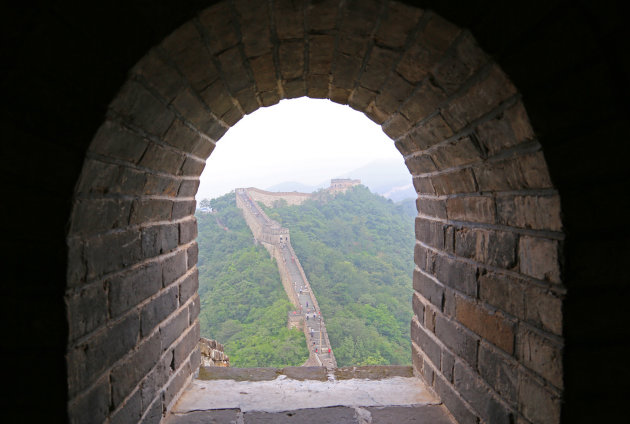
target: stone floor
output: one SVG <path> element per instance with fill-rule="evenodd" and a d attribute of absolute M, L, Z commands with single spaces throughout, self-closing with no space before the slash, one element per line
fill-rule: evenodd
<path fill-rule="evenodd" d="M 404 424 L 408 423 L 429 424 L 453 424 L 454 422 L 438 398 L 428 390 L 422 381 L 412 375 L 411 367 L 353 367 L 330 370 L 320 367 L 253 368 L 248 369 L 207 367 L 200 370 L 199 378 L 193 381 L 183 394 L 164 423 L 168 424 L 225 423 L 243 424 L 248 423 L 311 423 L 315 424 L 340 423 L 375 424 Z"/>

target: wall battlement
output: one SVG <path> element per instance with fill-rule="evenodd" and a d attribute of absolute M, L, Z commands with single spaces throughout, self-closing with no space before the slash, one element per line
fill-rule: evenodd
<path fill-rule="evenodd" d="M 252 187 L 246 189 L 250 197 L 256 202 L 262 203 L 268 207 L 274 207 L 275 203 L 280 200 L 284 200 L 290 206 L 303 204 L 302 203 L 307 200 L 313 198 L 314 193 L 290 192 L 272 192 Z M 361 179 L 331 179 L 331 184 L 325 191 L 335 194 L 343 192 L 352 187 L 361 184 Z"/>

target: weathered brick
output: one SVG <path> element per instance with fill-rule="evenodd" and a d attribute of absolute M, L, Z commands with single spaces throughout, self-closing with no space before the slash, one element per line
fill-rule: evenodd
<path fill-rule="evenodd" d="M 468 89 L 467 92 L 450 102 L 444 111 L 444 116 L 452 129 L 459 130 L 481 116 L 489 112 L 503 101 L 516 94 L 516 89 L 503 72 L 497 65 L 493 65 L 484 79 Z"/>
<path fill-rule="evenodd" d="M 562 230 L 560 203 L 559 196 L 556 195 L 552 196 L 501 196 L 496 198 L 497 212 L 497 220 L 499 224 L 531 229 L 558 231 Z"/>
<path fill-rule="evenodd" d="M 193 218 L 188 220 L 180 222 L 179 225 L 179 243 L 184 244 L 188 243 L 194 240 L 197 236 L 197 222 L 195 218 Z"/>
<path fill-rule="evenodd" d="M 410 130 L 412 126 L 412 124 L 404 115 L 396 113 L 387 121 L 382 125 L 382 129 L 388 136 L 394 140 L 402 136 Z"/>
<path fill-rule="evenodd" d="M 195 212 L 196 208 L 196 202 L 193 198 L 193 200 L 177 201 L 172 203 L 172 220 L 178 220 L 184 218 L 193 216 Z"/>
<path fill-rule="evenodd" d="M 259 90 L 266 91 L 277 90 L 276 69 L 274 63 L 272 54 L 266 54 L 261 56 L 250 59 L 250 66 L 254 75 L 254 79 Z"/>
<path fill-rule="evenodd" d="M 181 153 L 164 147 L 154 143 L 151 143 L 148 147 L 140 162 L 140 165 L 147 168 L 158 171 L 171 174 L 176 174 L 186 157 Z"/>
<path fill-rule="evenodd" d="M 403 47 L 407 38 L 424 12 L 421 9 L 409 6 L 396 2 L 388 3 L 386 13 L 382 18 L 377 31 L 375 35 L 375 39 L 378 44 L 395 48 L 399 48 Z"/>
<path fill-rule="evenodd" d="M 366 110 L 371 102 L 375 99 L 377 93 L 360 86 L 358 86 L 353 90 L 349 100 L 349 106 L 354 109 L 362 112 Z"/>
<path fill-rule="evenodd" d="M 438 339 L 451 349 L 456 355 L 464 360 L 473 367 L 476 367 L 477 359 L 477 349 L 478 339 L 456 322 L 437 313 L 436 320 L 436 325 L 435 332 Z"/>
<path fill-rule="evenodd" d="M 236 30 L 235 23 L 235 18 L 229 3 L 219 2 L 202 11 L 199 15 L 199 21 L 210 36 L 207 40 L 209 45 L 210 50 L 214 53 L 222 51 L 234 46 L 239 43 L 239 37 Z"/>
<path fill-rule="evenodd" d="M 148 258 L 156 256 L 163 253 L 167 253 L 177 247 L 179 238 L 179 228 L 178 224 L 169 224 L 165 225 L 155 225 L 148 227 L 142 229 L 142 249 L 144 257 Z"/>
<path fill-rule="evenodd" d="M 463 197 L 457 197 L 446 199 L 446 207 L 447 215 L 449 220 L 488 223 L 492 224 L 495 223 L 495 205 L 493 197 L 487 196 L 467 196 Z"/>
<path fill-rule="evenodd" d="M 145 184 L 147 174 L 143 172 L 125 166 L 105 163 L 96 160 L 86 159 L 82 170 L 77 189 L 77 195 L 84 194 L 104 194 L 108 193 L 115 194 L 136 194 L 142 191 Z"/>
<path fill-rule="evenodd" d="M 130 80 L 123 87 L 121 91 L 109 107 L 117 112 L 127 121 L 153 135 L 162 136 L 170 126 L 176 116 L 159 100 L 150 93 L 147 89 L 137 82 Z"/>
<path fill-rule="evenodd" d="M 464 193 L 471 193 L 477 191 L 477 185 L 474 176 L 470 169 L 461 169 L 447 173 L 441 174 L 431 177 L 431 183 L 435 190 L 436 194 L 441 195 L 446 195 Z"/>
<path fill-rule="evenodd" d="M 484 379 L 501 397 L 512 405 L 516 404 L 518 388 L 518 363 L 511 357 L 497 351 L 484 343 L 480 343 L 479 351 L 478 368 L 481 375 Z"/>
<path fill-rule="evenodd" d="M 539 374 L 545 378 L 555 386 L 559 388 L 563 388 L 562 361 L 562 350 L 561 346 L 550 339 L 521 325 L 518 332 L 517 339 L 517 350 L 516 355 L 521 363 Z"/>
<path fill-rule="evenodd" d="M 363 73 L 360 79 L 360 84 L 364 87 L 377 92 L 386 79 L 399 55 L 397 52 L 384 48 L 378 46 L 374 46 L 371 52 Z"/>
<path fill-rule="evenodd" d="M 435 194 L 435 190 L 432 184 L 430 177 L 422 177 L 416 176 L 412 177 L 412 181 L 414 188 L 418 194 Z"/>
<path fill-rule="evenodd" d="M 509 424 L 513 423 L 514 419 L 513 413 L 491 393 L 490 389 L 484 383 L 480 376 L 467 366 L 456 360 L 454 370 L 454 385 L 460 394 L 479 414 L 484 421 L 490 423 L 505 424 Z"/>
<path fill-rule="evenodd" d="M 386 82 L 380 91 L 381 94 L 375 99 L 375 107 L 379 109 L 384 116 L 388 116 L 395 112 L 403 102 L 412 93 L 414 86 L 396 74 L 393 74 Z"/>
<path fill-rule="evenodd" d="M 153 222 L 170 220 L 173 206 L 173 201 L 162 199 L 144 199 L 134 200 L 131 208 L 130 225 L 150 223 Z"/>
<path fill-rule="evenodd" d="M 447 380 L 452 383 L 453 381 L 453 376 L 455 360 L 454 356 L 447 351 L 442 348 L 441 355 L 441 369 L 442 373 Z"/>
<path fill-rule="evenodd" d="M 112 385 L 112 406 L 116 409 L 130 393 L 135 390 L 142 379 L 151 369 L 155 364 L 161 353 L 160 336 L 156 333 L 137 347 L 132 354 L 120 364 L 113 368 L 110 374 L 110 378 Z"/>
<path fill-rule="evenodd" d="M 185 329 L 189 326 L 188 308 L 183 308 L 168 320 L 160 325 L 160 336 L 162 344 L 162 349 L 165 350 L 169 348 L 177 338 L 183 334 Z"/>
<path fill-rule="evenodd" d="M 457 41 L 453 49 L 445 55 L 441 57 L 439 63 L 431 70 L 434 80 L 449 94 L 455 93 L 460 86 L 477 72 L 488 60 L 487 56 L 478 45 L 475 39 L 469 32 L 465 32 Z"/>
<path fill-rule="evenodd" d="M 185 250 L 178 250 L 175 254 L 168 257 L 163 260 L 162 265 L 162 272 L 163 286 L 165 287 L 169 285 L 174 281 L 181 277 L 185 273 L 187 269 L 187 259 Z"/>
<path fill-rule="evenodd" d="M 176 119 L 173 123 L 164 137 L 163 141 L 173 147 L 188 153 L 198 154 L 205 158 L 210 152 L 213 145 L 205 140 L 201 136 L 198 131 L 196 131 L 189 127 L 182 121 L 180 119 Z M 206 152 L 207 149 L 210 148 L 210 150 Z"/>
<path fill-rule="evenodd" d="M 190 269 L 197 264 L 198 260 L 198 244 L 195 242 L 188 247 L 186 252 L 187 254 L 187 268 Z"/>
<path fill-rule="evenodd" d="M 87 279 L 90 280 L 106 273 L 118 270 L 131 265 L 139 261 L 142 257 L 142 251 L 140 231 L 136 230 L 131 231 L 117 232 L 103 235 L 86 240 L 84 253 L 87 267 Z"/>
<path fill-rule="evenodd" d="M 185 49 L 175 54 L 171 54 L 172 59 L 176 63 L 178 68 L 187 80 L 196 91 L 204 88 L 210 83 L 216 80 L 220 76 L 205 45 L 198 36 L 187 41 L 185 45 Z"/>
<path fill-rule="evenodd" d="M 137 389 L 119 410 L 112 414 L 109 422 L 113 424 L 118 424 L 135 423 L 139 421 L 142 414 L 142 404 L 141 391 Z"/>
<path fill-rule="evenodd" d="M 465 227 L 456 230 L 455 235 L 455 255 L 466 258 L 474 258 L 476 253 L 477 240 L 478 234 L 478 230 L 470 229 Z"/>
<path fill-rule="evenodd" d="M 546 330 L 561 336 L 563 327 L 562 316 L 562 305 L 563 299 L 559 296 L 549 291 L 534 286 L 530 286 L 525 289 L 525 319 L 530 322 Z"/>
<path fill-rule="evenodd" d="M 262 17 L 268 17 L 270 13 L 267 2 L 254 2 L 242 0 L 238 0 L 234 2 L 239 19 L 245 53 L 247 57 L 255 57 L 265 53 L 271 50 L 272 45 L 268 19 L 262 19 Z"/>
<path fill-rule="evenodd" d="M 422 296 L 419 293 L 415 292 L 412 296 L 412 310 L 418 318 L 422 324 L 422 322 L 425 311 L 425 306 L 422 300 Z"/>
<path fill-rule="evenodd" d="M 184 80 L 174 67 L 167 64 L 155 48 L 148 52 L 147 55 L 141 59 L 131 72 L 142 77 L 148 84 L 153 89 L 157 91 L 168 102 L 172 101 L 182 88 L 184 84 Z"/>
<path fill-rule="evenodd" d="M 160 295 L 142 308 L 141 315 L 141 332 L 143 337 L 148 336 L 154 328 L 158 326 L 161 322 L 177 308 L 179 303 L 178 299 L 179 289 L 175 286 L 163 291 Z"/>
<path fill-rule="evenodd" d="M 180 180 L 176 178 L 149 173 L 145 173 L 146 180 L 141 190 L 137 190 L 132 194 L 136 194 L 139 192 L 149 196 L 154 195 L 175 197 L 180 187 Z"/>
<path fill-rule="evenodd" d="M 186 157 L 181 167 L 181 174 L 185 176 L 199 177 L 201 174 L 205 166 L 205 161 L 200 160 L 193 157 Z"/>
<path fill-rule="evenodd" d="M 527 154 L 513 158 L 495 162 L 488 162 L 484 165 L 474 167 L 474 173 L 479 186 L 479 190 L 486 191 L 494 191 L 551 188 L 552 186 L 550 178 L 542 153 L 538 152 L 537 153 Z"/>
<path fill-rule="evenodd" d="M 524 291 L 522 283 L 516 278 L 511 276 L 490 272 L 483 272 L 479 277 L 479 298 L 483 301 L 521 319 L 524 317 L 525 305 Z"/>
<path fill-rule="evenodd" d="M 194 350 L 195 350 L 200 339 L 200 328 L 198 323 L 193 325 L 186 336 L 175 346 L 174 353 L 174 363 L 175 369 L 179 368 L 189 357 Z"/>
<path fill-rule="evenodd" d="M 456 319 L 468 328 L 483 338 L 510 354 L 514 352 L 514 345 L 515 331 L 514 324 L 508 320 L 499 312 L 490 312 L 481 305 L 464 299 L 460 297 L 456 297 Z"/>
<path fill-rule="evenodd" d="M 191 325 L 196 321 L 198 316 L 200 312 L 200 308 L 201 304 L 199 296 L 196 292 L 193 296 L 193 300 L 190 302 L 189 307 L 189 324 Z"/>
<path fill-rule="evenodd" d="M 441 222 L 428 220 L 420 217 L 416 217 L 415 224 L 415 231 L 416 239 L 438 249 L 444 249 L 444 226 Z"/>
<path fill-rule="evenodd" d="M 560 410 L 561 406 L 559 397 L 545 388 L 542 384 L 525 373 L 521 373 L 519 377 L 518 404 L 519 411 L 529 420 L 532 422 L 544 424 L 554 424 L 560 422 Z"/>
<path fill-rule="evenodd" d="M 530 124 L 523 104 L 519 101 L 514 105 L 507 109 L 496 117 L 480 124 L 475 128 L 475 132 L 479 141 L 484 145 L 490 156 L 499 152 L 534 138 L 534 134 Z"/>
<path fill-rule="evenodd" d="M 419 156 L 411 156 L 406 159 L 405 162 L 406 165 L 412 175 L 419 175 L 432 172 L 437 169 L 432 159 L 429 155 L 421 155 Z"/>
<path fill-rule="evenodd" d="M 424 326 L 429 332 L 435 333 L 435 327 L 436 313 L 434 309 L 430 305 L 426 305 L 424 309 L 424 322 L 418 316 L 420 324 Z"/>
<path fill-rule="evenodd" d="M 91 143 L 89 148 L 92 152 L 129 162 L 135 164 L 141 159 L 148 146 L 149 142 L 145 139 L 120 126 L 120 124 L 106 120 L 98 130 Z"/>
<path fill-rule="evenodd" d="M 69 340 L 74 340 L 88 333 L 104 323 L 107 318 L 107 298 L 103 285 L 97 284 L 82 289 L 74 295 L 70 296 L 66 296 L 66 300 L 69 328 Z"/>
<path fill-rule="evenodd" d="M 437 87 L 432 84 L 429 80 L 425 80 L 421 84 L 414 92 L 410 98 L 402 105 L 400 112 L 412 123 L 416 123 L 421 121 L 431 115 L 446 98 L 445 94 Z"/>
<path fill-rule="evenodd" d="M 332 29 L 334 28 L 338 10 L 338 0 L 321 0 L 321 1 L 309 3 L 307 10 L 307 26 L 313 31 L 322 31 Z"/>
<path fill-rule="evenodd" d="M 477 268 L 473 265 L 443 256 L 439 255 L 435 257 L 434 269 L 434 273 L 437 278 L 442 284 L 460 291 L 472 297 L 476 297 L 477 293 L 477 285 L 476 278 Z"/>
<path fill-rule="evenodd" d="M 163 417 L 163 407 L 162 402 L 160 397 L 154 401 L 149 407 L 147 411 L 142 419 L 138 424 L 158 424 L 162 421 Z"/>
<path fill-rule="evenodd" d="M 428 269 L 427 266 L 427 248 L 426 248 L 421 245 L 416 243 L 414 247 L 414 261 L 417 266 L 421 269 L 425 271 Z"/>
<path fill-rule="evenodd" d="M 301 78 L 297 78 L 299 79 L 294 79 L 290 81 L 283 81 L 282 84 L 285 93 L 285 98 L 297 98 L 305 96 L 306 92 L 306 86 L 305 81 Z M 338 101 L 338 103 L 345 103 L 345 101 Z"/>
<path fill-rule="evenodd" d="M 450 413 L 452 414 L 459 424 L 478 424 L 478 418 L 476 414 L 469 409 L 455 389 L 443 379 L 438 376 L 435 381 L 435 391 Z"/>
<path fill-rule="evenodd" d="M 128 310 L 159 291 L 162 286 L 162 277 L 160 262 L 151 262 L 140 267 L 112 278 L 107 281 L 108 294 L 109 298 L 109 312 L 111 317 L 116 317 Z"/>
<path fill-rule="evenodd" d="M 215 116 L 222 118 L 231 110 L 235 107 L 235 101 L 231 95 L 222 79 L 217 79 L 217 80 L 208 85 L 202 90 L 200 90 L 200 96 L 204 102 Z"/>
<path fill-rule="evenodd" d="M 109 413 L 109 399 L 110 387 L 108 377 L 104 377 L 77 401 L 69 405 L 70 414 L 70 424 L 80 424 L 90 422 L 104 422 Z"/>
<path fill-rule="evenodd" d="M 155 365 L 151 371 L 147 375 L 141 383 L 140 389 L 142 402 L 142 409 L 146 410 L 157 397 L 161 400 L 160 391 L 167 381 L 170 375 L 170 365 L 172 361 L 172 352 L 169 351 L 169 354 L 162 357 L 157 360 Z"/>
<path fill-rule="evenodd" d="M 432 361 L 434 366 L 439 368 L 440 364 L 440 357 L 441 353 L 440 346 L 432 338 L 429 334 L 416 320 L 411 320 L 411 337 L 413 341 L 415 341 L 428 358 Z"/>
<path fill-rule="evenodd" d="M 74 206 L 73 210 L 72 223 L 70 232 L 73 234 L 79 233 L 84 234 L 92 234 L 126 226 L 129 224 L 129 218 L 131 207 L 131 201 L 119 199 L 79 199 Z"/>
<path fill-rule="evenodd" d="M 519 240 L 519 250 L 520 272 L 538 279 L 549 281 L 555 283 L 560 283 L 559 250 L 559 246 L 558 241 L 540 238 L 525 236 L 521 236 Z"/>
<path fill-rule="evenodd" d="M 412 151 L 424 150 L 452 136 L 453 132 L 441 116 L 440 114 L 435 114 L 421 124 L 416 126 L 409 134 L 409 139 L 407 142 L 408 148 Z"/>
<path fill-rule="evenodd" d="M 413 288 L 421 294 L 421 295 L 440 309 L 443 307 L 444 288 L 426 275 L 418 270 L 414 270 L 413 275 Z"/>
<path fill-rule="evenodd" d="M 510 269 L 516 265 L 516 252 L 518 241 L 518 235 L 514 233 L 510 232 L 487 230 L 479 230 L 476 242 L 476 252 L 475 259 L 480 262 L 493 266 L 501 268 Z"/>
<path fill-rule="evenodd" d="M 419 213 L 425 215 L 437 218 L 447 219 L 446 202 L 442 200 L 438 200 L 422 198 L 418 198 L 416 201 L 416 206 Z"/>
<path fill-rule="evenodd" d="M 280 73 L 283 79 L 291 79 L 301 77 L 304 70 L 304 40 L 296 40 L 294 41 L 287 41 L 281 42 L 278 48 L 278 54 Z"/>
<path fill-rule="evenodd" d="M 304 3 L 290 0 L 281 0 L 274 2 L 274 20 L 276 28 L 276 33 L 279 39 L 303 38 L 304 34 Z"/>
<path fill-rule="evenodd" d="M 455 167 L 467 165 L 479 162 L 483 159 L 483 154 L 470 137 L 463 137 L 456 140 L 451 141 L 446 144 L 440 146 L 431 151 L 431 155 L 439 170 Z"/>
<path fill-rule="evenodd" d="M 184 303 L 197 292 L 199 285 L 198 274 L 198 270 L 196 269 L 186 277 L 180 284 L 180 290 L 179 297 L 180 305 Z"/>
<path fill-rule="evenodd" d="M 193 180 L 183 180 L 180 185 L 177 195 L 179 197 L 194 197 L 196 193 L 200 183 L 198 179 Z"/>
<path fill-rule="evenodd" d="M 186 362 L 182 367 L 168 383 L 164 390 L 164 406 L 170 407 L 172 402 L 176 399 L 176 397 L 183 387 L 192 373 L 189 362 Z"/>
<path fill-rule="evenodd" d="M 208 111 L 204 104 L 197 94 L 188 89 L 185 89 L 180 91 L 180 92 L 173 101 L 172 104 L 184 117 L 202 133 L 209 133 L 212 128 L 220 124 Z"/>

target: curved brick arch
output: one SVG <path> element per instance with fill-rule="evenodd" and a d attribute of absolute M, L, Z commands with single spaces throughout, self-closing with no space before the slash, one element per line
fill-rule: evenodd
<path fill-rule="evenodd" d="M 562 389 L 562 295 L 559 262 L 562 236 L 558 195 L 552 186 L 543 156 L 515 86 L 478 46 L 472 36 L 435 14 L 393 2 L 321 2 L 303 9 L 303 3 L 238 1 L 218 3 L 175 31 L 145 56 L 134 68 L 90 146 L 76 193 L 68 241 L 70 247 L 67 298 L 70 329 L 68 353 L 70 414 L 79 421 L 87 408 L 98 417 L 151 416 L 168 409 L 200 361 L 194 348 L 199 337 L 194 202 L 200 173 L 217 140 L 245 114 L 287 98 L 306 96 L 348 104 L 382 126 L 404 156 L 419 196 L 416 238 L 412 334 L 415 369 L 433 386 L 458 421 L 509 422 L 509 415 L 535 422 L 558 422 Z"/>

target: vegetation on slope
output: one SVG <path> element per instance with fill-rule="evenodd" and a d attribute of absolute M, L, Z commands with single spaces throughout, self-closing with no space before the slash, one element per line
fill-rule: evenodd
<path fill-rule="evenodd" d="M 252 235 L 235 203 L 234 192 L 210 201 L 217 214 L 198 213 L 199 273 L 201 305 L 200 322 L 202 336 L 215 339 L 224 344 L 232 366 L 240 367 L 301 365 L 309 356 L 302 331 L 287 329 L 287 313 L 292 307 L 282 287 L 276 263 L 262 246 L 254 244 Z"/>
<path fill-rule="evenodd" d="M 267 214 L 290 229 L 292 244 L 310 281 L 326 322 L 329 336 L 339 366 L 381 364 L 409 364 L 411 360 L 409 325 L 412 314 L 411 307 L 413 259 L 413 218 L 416 209 L 407 204 L 395 204 L 380 196 L 372 194 L 365 186 L 359 186 L 333 197 L 325 192 L 299 206 L 287 206 L 279 201 L 274 209 L 264 208 Z"/>

